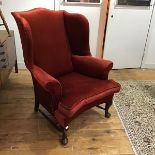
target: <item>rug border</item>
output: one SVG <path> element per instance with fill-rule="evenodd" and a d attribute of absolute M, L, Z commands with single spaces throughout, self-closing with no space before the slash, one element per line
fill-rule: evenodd
<path fill-rule="evenodd" d="M 117 112 L 119 118 L 123 127 L 128 138 L 132 148 L 135 154 L 135 155 L 139 155 L 134 145 L 133 144 L 131 139 L 127 131 L 127 129 L 124 124 L 123 121 L 123 119 L 122 119 L 120 114 L 115 103 L 115 101 L 113 101 L 113 105 L 115 109 Z M 155 80 L 154 79 L 150 80 L 152 79 L 144 80 L 137 80 L 131 79 L 129 80 L 117 80 L 119 83 L 121 81 L 126 82 L 124 81 L 131 82 L 136 82 L 134 81 L 138 82 L 136 81 L 145 82 L 155 82 Z"/>
<path fill-rule="evenodd" d="M 128 138 L 131 145 L 133 152 L 134 150 L 135 155 L 139 155 L 138 154 L 133 144 L 129 135 L 125 126 L 121 117 L 119 113 L 116 105 L 115 106 L 115 101 L 114 104 L 113 104 L 115 109 L 117 112 L 119 118 L 123 127 Z"/>

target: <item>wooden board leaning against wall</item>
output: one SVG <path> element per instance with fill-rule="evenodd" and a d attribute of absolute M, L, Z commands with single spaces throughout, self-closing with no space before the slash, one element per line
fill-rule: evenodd
<path fill-rule="evenodd" d="M 14 33 L 13 31 L 10 31 L 4 16 L 0 8 L 0 17 L 1 21 L 0 26 L 4 26 L 6 30 L 0 30 L 0 90 L 3 87 L 7 80 L 11 72 L 13 67 L 15 67 L 15 72 L 18 73 L 18 70 L 17 59 L 15 46 Z"/>
<path fill-rule="evenodd" d="M 103 58 L 104 50 L 104 44 L 105 40 L 106 32 L 108 17 L 109 10 L 110 0 L 102 0 L 100 14 L 99 28 L 98 31 L 97 46 L 96 50 L 98 51 L 96 51 L 97 55 L 96 56 L 100 58 Z"/>
<path fill-rule="evenodd" d="M 15 71 L 17 74 L 18 70 L 17 63 L 16 51 L 15 47 L 14 32 L 12 31 L 10 31 L 10 36 L 8 36 L 8 33 L 4 30 L 0 30 L 0 90 L 3 87 L 7 80 L 14 66 L 15 67 Z"/>

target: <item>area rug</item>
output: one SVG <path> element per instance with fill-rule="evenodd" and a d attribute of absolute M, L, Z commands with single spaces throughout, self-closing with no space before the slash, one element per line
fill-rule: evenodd
<path fill-rule="evenodd" d="M 119 92 L 121 93 L 116 94 L 114 100 L 114 104 L 120 118 L 131 143 L 133 149 L 136 155 L 155 155 L 155 81 L 119 81 L 123 89 Z"/>

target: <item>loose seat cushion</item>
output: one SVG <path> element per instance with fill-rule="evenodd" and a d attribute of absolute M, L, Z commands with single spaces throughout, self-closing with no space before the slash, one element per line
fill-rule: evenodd
<path fill-rule="evenodd" d="M 59 105 L 58 109 L 65 114 L 70 117 L 71 117 L 73 113 L 76 113 L 76 111 L 81 110 L 79 109 L 85 105 L 92 104 L 90 103 L 94 104 L 94 100 L 95 101 L 102 99 L 105 95 L 105 97 L 109 95 L 118 91 L 119 91 L 120 87 L 121 86 L 112 80 L 102 80 L 90 77 L 80 74 L 76 72 L 72 72 L 72 73 L 65 75 L 59 78 L 58 79 L 62 86 L 63 94 L 61 102 Z"/>

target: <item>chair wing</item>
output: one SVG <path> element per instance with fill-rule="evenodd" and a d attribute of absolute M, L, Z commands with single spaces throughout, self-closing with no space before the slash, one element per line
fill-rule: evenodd
<path fill-rule="evenodd" d="M 64 11 L 64 21 L 67 34 L 70 45 L 71 50 L 73 54 L 78 55 L 91 55 L 89 45 L 89 25 L 88 21 L 86 17 L 80 14 L 70 13 Z"/>

